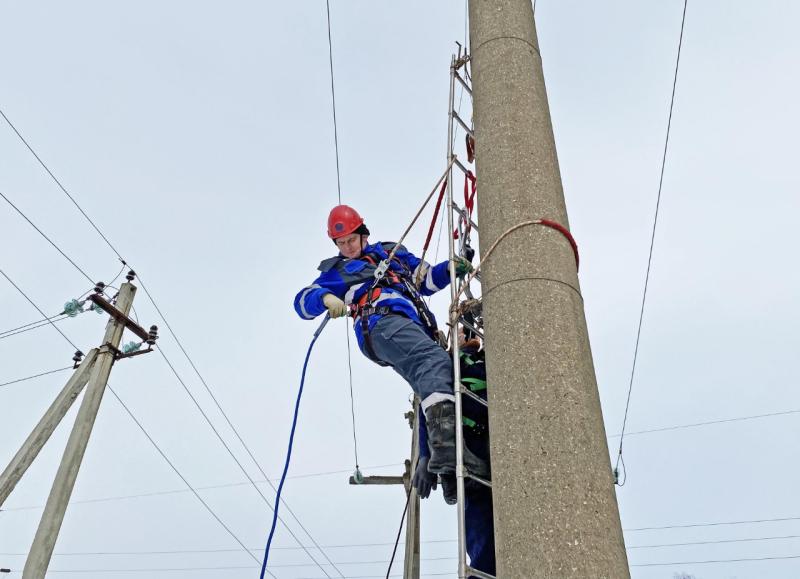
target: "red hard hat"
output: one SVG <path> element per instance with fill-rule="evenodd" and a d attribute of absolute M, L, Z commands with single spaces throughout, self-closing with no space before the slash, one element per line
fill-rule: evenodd
<path fill-rule="evenodd" d="M 359 214 L 356 210 L 346 205 L 338 205 L 331 210 L 328 220 L 328 234 L 331 239 L 335 239 L 352 233 L 364 223 L 364 219 Z"/>

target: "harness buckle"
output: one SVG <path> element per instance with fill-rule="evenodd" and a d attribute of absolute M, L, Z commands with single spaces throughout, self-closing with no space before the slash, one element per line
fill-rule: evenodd
<path fill-rule="evenodd" d="M 374 277 L 379 280 L 384 277 L 389 267 L 389 260 L 382 260 L 376 267 L 374 274 Z"/>

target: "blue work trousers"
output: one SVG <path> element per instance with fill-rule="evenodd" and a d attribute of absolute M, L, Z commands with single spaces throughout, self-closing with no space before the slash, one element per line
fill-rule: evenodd
<path fill-rule="evenodd" d="M 380 318 L 370 332 L 372 347 L 377 357 L 382 361 L 391 365 L 397 373 L 405 379 L 419 397 L 424 410 L 435 403 L 444 400 L 453 400 L 453 372 L 452 361 L 448 353 L 435 342 L 423 329 L 420 325 L 401 315 L 387 315 Z M 363 346 L 361 351 L 369 357 Z"/>
<path fill-rule="evenodd" d="M 496 575 L 492 498 L 491 489 L 482 486 L 466 489 L 465 514 L 466 548 L 470 561 L 470 566 L 478 570 L 492 575 Z"/>

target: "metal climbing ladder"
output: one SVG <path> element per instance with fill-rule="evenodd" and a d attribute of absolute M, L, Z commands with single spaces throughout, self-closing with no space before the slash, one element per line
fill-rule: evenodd
<path fill-rule="evenodd" d="M 459 105 L 456 111 L 456 84 L 460 86 L 462 98 L 466 94 L 471 101 L 472 93 L 468 69 L 469 57 L 459 46 L 459 53 L 452 58 L 450 69 L 450 85 L 449 92 L 447 158 L 450 169 L 447 182 L 446 196 L 450 274 L 452 280 L 456 280 L 454 258 L 468 253 L 471 232 L 478 232 L 478 227 L 472 218 L 476 182 L 473 172 L 456 157 L 454 150 L 456 133 L 460 127 L 466 135 L 468 153 L 467 158 L 468 164 L 473 160 L 469 149 L 474 150 L 474 133 L 471 125 L 462 118 Z M 461 384 L 458 332 L 459 325 L 465 326 L 483 339 L 483 326 L 480 311 L 480 298 L 475 299 L 469 287 L 471 279 L 465 281 L 458 281 L 451 284 L 451 305 L 449 313 L 449 340 L 453 363 L 456 424 L 456 465 L 458 532 L 458 578 L 476 577 L 486 579 L 494 579 L 494 576 L 477 570 L 468 565 L 466 559 L 465 496 L 465 479 L 491 488 L 492 483 L 467 472 L 464 467 L 464 446 L 462 400 L 465 395 L 487 407 L 487 402 Z M 465 179 L 465 193 L 464 206 L 460 207 L 454 200 L 453 189 L 453 169 L 461 170 Z M 469 321 L 464 318 L 464 304 L 472 307 L 472 316 Z M 469 298 L 465 303 L 458 304 L 462 292 Z M 480 276 L 476 275 L 473 279 L 480 282 Z"/>

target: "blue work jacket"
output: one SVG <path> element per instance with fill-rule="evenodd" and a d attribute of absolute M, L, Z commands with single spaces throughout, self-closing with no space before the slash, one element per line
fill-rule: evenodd
<path fill-rule="evenodd" d="M 330 293 L 342 299 L 348 306 L 358 303 L 371 287 L 375 279 L 376 264 L 388 258 L 388 254 L 397 244 L 390 242 L 379 242 L 365 247 L 361 257 L 352 259 L 339 255 L 322 261 L 317 269 L 321 272 L 312 284 L 302 289 L 294 299 L 295 310 L 301 318 L 311 320 L 326 311 L 323 301 L 324 295 Z M 374 307 L 388 307 L 392 312 L 407 317 L 418 324 L 423 325 L 405 286 L 396 278 L 405 276 L 415 280 L 422 275 L 419 293 L 423 296 L 428 296 L 446 287 L 450 282 L 448 264 L 446 260 L 432 267 L 400 245 L 397 250 L 385 278 L 385 283 L 380 286 L 380 295 L 372 301 Z M 364 346 L 360 318 L 355 318 L 354 329 L 360 347 Z M 373 328 L 380 316 L 374 313 L 369 320 L 369 330 Z"/>

